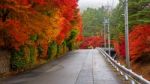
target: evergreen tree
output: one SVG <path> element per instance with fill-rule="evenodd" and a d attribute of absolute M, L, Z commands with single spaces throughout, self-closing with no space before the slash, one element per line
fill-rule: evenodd
<path fill-rule="evenodd" d="M 84 11 L 82 15 L 83 23 L 83 32 L 84 36 L 91 36 L 95 35 L 100 34 L 101 30 L 102 32 L 103 24 L 103 19 L 106 14 L 106 9 L 105 11 L 104 7 L 102 7 L 98 9 L 88 8 L 86 8 L 88 9 Z"/>

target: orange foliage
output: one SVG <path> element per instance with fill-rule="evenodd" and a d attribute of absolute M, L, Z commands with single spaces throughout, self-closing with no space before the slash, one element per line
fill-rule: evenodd
<path fill-rule="evenodd" d="M 103 38 L 104 37 L 97 36 L 94 36 L 90 37 L 85 37 L 82 44 L 81 43 L 80 48 L 85 49 L 91 47 L 95 48 L 98 47 L 103 46 L 104 43 Z"/>
<path fill-rule="evenodd" d="M 131 59 L 135 59 L 141 56 L 143 56 L 141 55 L 148 53 L 146 54 L 150 54 L 150 25 L 138 25 L 136 26 L 135 26 L 130 34 L 129 39 L 130 37 L 130 53 Z"/>
<path fill-rule="evenodd" d="M 131 60 L 134 60 L 144 55 L 146 55 L 150 54 L 150 25 L 136 25 L 138 26 L 134 26 L 132 29 L 132 30 L 129 35 L 129 43 L 130 51 L 129 49 L 130 53 L 130 56 Z M 116 52 L 119 56 L 123 56 L 125 59 L 125 41 L 123 35 L 120 39 L 120 42 L 114 41 L 113 40 L 114 48 Z"/>
<path fill-rule="evenodd" d="M 27 34 L 26 35 L 27 30 L 26 32 L 25 27 L 24 29 L 22 25 L 22 28 L 19 21 L 9 19 L 5 24 L 6 25 L 2 27 L 5 27 L 4 31 L 5 30 L 9 33 L 10 39 L 13 45 L 11 46 L 13 47 L 17 49 L 18 49 L 20 45 L 24 45 L 24 44 L 28 39 L 29 38 Z"/>
<path fill-rule="evenodd" d="M 117 41 L 113 40 L 113 42 L 114 48 L 117 54 L 118 55 L 124 58 L 125 58 L 125 37 L 122 35 L 119 36 L 119 41 Z"/>
<path fill-rule="evenodd" d="M 64 40 L 68 38 L 71 30 L 75 28 L 77 29 L 79 33 L 78 33 L 77 37 L 78 41 L 80 41 L 82 37 L 81 30 L 82 32 L 81 26 L 82 28 L 81 18 L 79 12 L 78 10 L 77 12 L 77 1 L 75 0 L 3 0 L 0 2 L 4 3 L 0 5 L 0 10 L 5 10 L 9 11 L 7 12 L 2 13 L 2 15 L 0 21 L 0 31 L 6 30 L 7 32 L 8 37 L 7 40 L 9 40 L 10 48 L 14 49 L 14 48 L 18 50 L 21 47 L 19 46 L 27 45 L 31 45 L 35 47 L 36 47 L 39 45 L 41 46 L 43 50 L 42 54 L 45 56 L 47 55 L 48 44 L 54 41 L 55 41 L 59 44 L 61 44 Z M 4 44 L 6 39 L 3 39 L 1 36 L 0 38 L 0 45 Z M 72 24 L 72 21 L 76 22 L 76 24 Z M 30 37 L 35 35 L 38 37 L 32 37 L 33 39 Z"/>

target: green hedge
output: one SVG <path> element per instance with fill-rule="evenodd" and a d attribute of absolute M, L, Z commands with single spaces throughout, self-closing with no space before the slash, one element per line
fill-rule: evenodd
<path fill-rule="evenodd" d="M 24 56 L 24 51 L 22 46 L 19 51 L 14 51 L 12 52 L 11 61 L 11 68 L 16 70 L 19 69 L 25 68 L 27 64 L 27 61 Z"/>
<path fill-rule="evenodd" d="M 74 30 L 70 33 L 70 37 L 61 44 L 60 45 L 56 45 L 58 44 L 54 41 L 50 43 L 49 42 L 48 49 L 47 53 L 48 59 L 42 59 L 42 57 L 41 59 L 43 50 L 42 47 L 40 45 L 36 47 L 35 45 L 35 47 L 31 45 L 26 45 L 22 47 L 21 46 L 19 51 L 13 50 L 11 58 L 11 66 L 13 70 L 27 69 L 30 68 L 34 67 L 36 64 L 41 64 L 40 62 L 42 61 L 40 60 L 45 60 L 44 64 L 47 60 L 52 60 L 56 59 L 56 58 L 61 56 L 69 50 L 71 50 L 75 48 L 75 42 L 74 44 L 75 37 L 77 33 L 77 32 L 78 31 Z M 32 35 L 32 40 L 34 40 L 35 41 L 37 37 L 35 34 L 33 37 Z"/>
<path fill-rule="evenodd" d="M 48 49 L 48 59 L 52 60 L 56 58 L 57 52 L 57 43 L 55 42 L 53 42 L 49 44 Z"/>
<path fill-rule="evenodd" d="M 69 49 L 69 50 L 73 50 L 75 47 L 75 43 L 74 42 L 78 33 L 79 32 L 75 29 L 73 29 L 70 33 L 70 35 L 68 39 L 66 40 L 66 44 Z"/>

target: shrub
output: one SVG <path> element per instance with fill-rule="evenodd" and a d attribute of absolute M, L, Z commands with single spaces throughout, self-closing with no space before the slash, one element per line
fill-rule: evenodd
<path fill-rule="evenodd" d="M 147 59 L 148 58 L 150 57 L 146 57 L 145 55 L 149 56 L 148 54 L 150 54 L 150 25 L 138 25 L 134 27 L 133 28 L 132 33 L 131 31 L 129 36 L 130 40 L 130 55 L 132 60 L 133 58 L 133 60 L 138 58 L 142 56 L 144 57 L 144 55 Z"/>
<path fill-rule="evenodd" d="M 75 44 L 74 43 L 76 39 L 76 37 L 78 33 L 79 32 L 75 29 L 73 29 L 70 33 L 70 35 L 68 39 L 66 40 L 66 44 L 69 49 L 69 50 L 73 50 L 75 48 Z"/>
<path fill-rule="evenodd" d="M 104 42 L 102 37 L 98 36 L 92 36 L 90 37 L 85 37 L 83 41 L 80 46 L 80 48 L 84 49 L 89 48 L 95 47 L 93 48 L 103 46 L 103 44 Z"/>
<path fill-rule="evenodd" d="M 56 58 L 57 52 L 57 43 L 53 41 L 53 42 L 49 44 L 48 51 L 48 59 L 52 60 Z"/>
<path fill-rule="evenodd" d="M 60 57 L 63 53 L 64 55 L 63 50 L 63 45 L 61 44 L 62 45 L 58 45 L 57 48 L 57 57 Z"/>
<path fill-rule="evenodd" d="M 20 69 L 24 69 L 25 68 L 27 64 L 27 60 L 25 59 L 23 47 L 21 47 L 19 51 L 15 51 L 15 49 L 12 53 L 11 60 L 11 68 L 14 70 Z"/>

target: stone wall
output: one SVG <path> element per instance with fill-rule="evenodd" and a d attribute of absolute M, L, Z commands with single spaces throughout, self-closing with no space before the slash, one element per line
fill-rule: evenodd
<path fill-rule="evenodd" d="M 0 73 L 2 73 L 9 72 L 10 68 L 10 53 L 8 51 L 0 50 Z"/>

